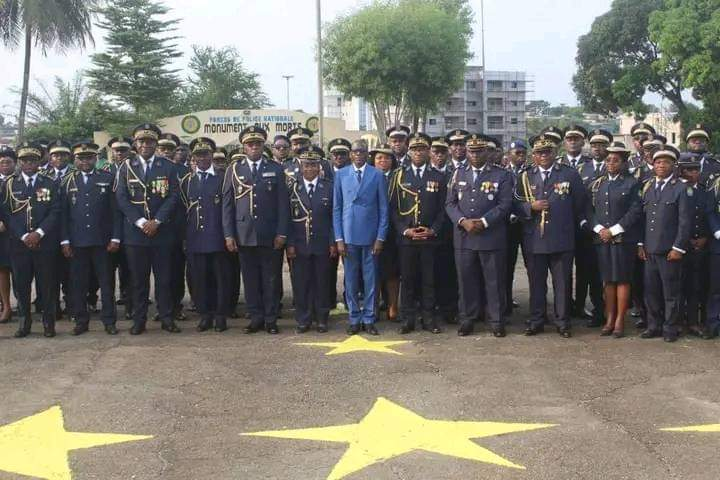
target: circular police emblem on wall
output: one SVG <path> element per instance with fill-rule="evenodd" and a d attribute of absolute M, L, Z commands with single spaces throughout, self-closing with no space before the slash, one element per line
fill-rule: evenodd
<path fill-rule="evenodd" d="M 183 118 L 181 122 L 181 127 L 184 132 L 188 134 L 194 134 L 200 130 L 201 126 L 201 121 L 197 116 L 193 115 L 188 115 Z"/>
<path fill-rule="evenodd" d="M 306 122 L 306 127 L 314 133 L 318 132 L 319 130 L 319 118 L 317 117 L 310 117 Z"/>

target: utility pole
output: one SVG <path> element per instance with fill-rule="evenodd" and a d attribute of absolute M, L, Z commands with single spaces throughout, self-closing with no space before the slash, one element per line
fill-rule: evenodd
<path fill-rule="evenodd" d="M 320 147 L 324 149 L 323 125 L 324 121 L 323 88 L 322 50 L 322 35 L 321 12 L 321 0 L 316 0 L 317 32 L 317 66 L 318 88 L 319 125 L 319 137 Z"/>
<path fill-rule="evenodd" d="M 294 78 L 294 76 L 292 75 L 283 75 L 282 77 L 286 80 L 287 106 L 287 110 L 290 110 L 290 79 Z"/>
<path fill-rule="evenodd" d="M 483 71 L 487 71 L 485 61 L 485 40 L 484 17 L 484 0 L 481 0 L 480 4 L 481 20 L 481 36 L 482 48 L 481 50 Z"/>

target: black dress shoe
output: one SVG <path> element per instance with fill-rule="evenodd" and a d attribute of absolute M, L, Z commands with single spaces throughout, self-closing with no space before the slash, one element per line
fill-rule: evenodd
<path fill-rule="evenodd" d="M 125 314 L 125 319 L 128 320 L 132 320 L 133 318 L 133 312 L 131 311 L 127 311 Z"/>
<path fill-rule="evenodd" d="M 322 333 L 324 333 L 328 332 L 328 325 L 325 323 L 320 323 L 317 327 L 317 332 Z"/>
<path fill-rule="evenodd" d="M 212 320 L 206 319 L 202 319 L 199 323 L 196 328 L 196 331 L 200 332 L 204 332 L 213 328 Z"/>
<path fill-rule="evenodd" d="M 408 334 L 414 331 L 414 326 L 407 323 L 405 323 L 400 327 L 399 332 L 401 334 Z"/>
<path fill-rule="evenodd" d="M 138 335 L 143 334 L 146 330 L 145 326 L 143 325 L 133 325 L 131 328 L 129 333 L 132 335 Z"/>
<path fill-rule="evenodd" d="M 279 334 L 279 330 L 276 324 L 272 324 L 268 326 L 267 326 L 266 330 L 268 334 L 274 335 Z"/>
<path fill-rule="evenodd" d="M 359 333 L 361 328 L 361 325 L 359 324 L 354 324 L 356 325 L 352 325 L 348 326 L 347 330 L 347 334 L 350 335 L 355 335 Z"/>
<path fill-rule="evenodd" d="M 174 317 L 176 321 L 183 321 L 187 320 L 187 316 L 181 311 L 174 316 Z"/>
<path fill-rule="evenodd" d="M 589 328 L 595 328 L 599 327 L 603 324 L 603 320 L 602 319 L 597 317 L 593 317 L 586 322 L 586 326 Z"/>
<path fill-rule="evenodd" d="M 98 309 L 96 304 L 89 304 L 87 308 L 87 309 L 90 314 L 97 313 Z"/>
<path fill-rule="evenodd" d="M 310 325 L 297 325 L 295 331 L 296 329 L 296 333 L 301 334 L 307 333 L 310 329 Z"/>
<path fill-rule="evenodd" d="M 571 338 L 572 335 L 570 329 L 566 328 L 558 328 L 558 333 L 564 338 Z"/>
<path fill-rule="evenodd" d="M 154 322 L 158 322 L 160 321 L 160 317 L 159 313 L 157 313 L 153 316 L 152 321 Z"/>
<path fill-rule="evenodd" d="M 713 331 L 702 331 L 700 335 L 702 339 L 707 340 L 711 340 L 717 337 L 717 333 Z"/>
<path fill-rule="evenodd" d="M 121 298 L 116 301 L 116 305 L 121 306 L 126 304 L 126 300 L 123 298 Z"/>
<path fill-rule="evenodd" d="M 214 331 L 220 333 L 225 331 L 228 329 L 226 319 L 224 318 L 220 318 L 222 319 L 216 319 L 215 324 Z"/>
<path fill-rule="evenodd" d="M 529 327 L 524 330 L 524 335 L 527 336 L 534 336 L 544 331 L 544 327 Z"/>
<path fill-rule="evenodd" d="M 640 329 L 646 329 L 647 327 L 647 321 L 642 319 L 640 319 L 635 322 L 635 328 Z"/>
<path fill-rule="evenodd" d="M 640 334 L 640 338 L 647 339 L 649 339 L 654 338 L 659 336 L 659 333 L 654 331 L 649 330 L 645 330 Z"/>
<path fill-rule="evenodd" d="M 470 335 L 473 331 L 473 323 L 468 321 L 465 321 L 460 324 L 458 331 L 458 336 L 466 336 Z"/>
<path fill-rule="evenodd" d="M 114 325 L 107 325 L 104 327 L 105 331 L 108 335 L 117 335 L 118 333 L 117 327 L 113 324 Z"/>
<path fill-rule="evenodd" d="M 30 334 L 30 330 L 24 329 L 19 329 L 15 332 L 14 337 L 17 338 L 22 338 L 26 337 Z"/>
<path fill-rule="evenodd" d="M 89 329 L 88 325 L 84 324 L 78 324 L 73 328 L 72 332 L 71 332 L 73 336 L 78 336 L 83 334 L 89 331 Z"/>
<path fill-rule="evenodd" d="M 506 332 L 505 328 L 501 328 L 497 329 L 494 329 L 492 333 L 495 338 L 502 338 L 506 336 Z"/>
<path fill-rule="evenodd" d="M 379 332 L 374 324 L 367 324 L 369 325 L 365 325 L 365 329 L 368 334 L 375 336 L 379 335 Z"/>
<path fill-rule="evenodd" d="M 438 334 L 442 332 L 442 329 L 438 326 L 438 322 L 437 321 L 433 321 L 427 326 L 426 330 L 430 331 L 433 334 Z"/>
<path fill-rule="evenodd" d="M 517 301 L 513 299 L 511 303 L 513 309 L 515 308 L 519 308 L 520 306 L 520 305 Z"/>
<path fill-rule="evenodd" d="M 261 329 L 258 325 L 251 323 L 244 328 L 244 333 L 249 334 L 257 333 Z"/>
<path fill-rule="evenodd" d="M 47 338 L 52 338 L 56 336 L 56 333 L 54 327 L 44 327 L 44 331 L 43 336 Z"/>
<path fill-rule="evenodd" d="M 664 341 L 670 343 L 676 342 L 678 339 L 678 337 L 676 336 L 664 336 Z"/>
<path fill-rule="evenodd" d="M 170 333 L 180 333 L 181 329 L 175 325 L 175 323 L 171 321 L 172 322 L 166 323 L 161 324 L 161 329 Z"/>

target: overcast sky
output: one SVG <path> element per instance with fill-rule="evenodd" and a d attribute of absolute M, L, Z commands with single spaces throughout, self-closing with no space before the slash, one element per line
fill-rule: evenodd
<path fill-rule="evenodd" d="M 314 60 L 315 24 L 315 0 L 215 0 L 208 2 L 193 0 L 165 0 L 173 10 L 170 15 L 181 20 L 177 33 L 182 36 L 178 46 L 186 55 L 178 63 L 181 68 L 185 68 L 193 45 L 232 46 L 237 48 L 246 67 L 260 75 L 263 88 L 277 108 L 286 108 L 286 95 L 284 75 L 295 75 L 291 82 L 290 108 L 317 112 L 316 68 Z M 594 18 L 609 9 L 611 0 L 580 2 L 576 0 L 485 0 L 485 15 L 486 61 L 488 70 L 525 70 L 534 80 L 528 99 L 545 99 L 554 104 L 576 104 L 577 100 L 569 84 L 574 72 L 577 38 L 588 31 Z M 37 80 L 50 84 L 56 75 L 69 80 L 77 70 L 89 67 L 89 53 L 105 49 L 101 30 L 94 30 L 96 46 L 88 51 L 76 51 L 64 56 L 51 52 L 45 58 L 35 49 L 31 70 L 31 88 L 38 90 Z M 21 50 L 12 52 L 1 47 L 3 67 L 0 77 L 0 114 L 17 114 L 18 99 L 10 90 L 21 86 L 23 63 Z M 368 2 L 345 0 L 323 0 L 323 21 L 329 21 L 339 15 L 358 8 Z M 474 65 L 481 65 L 480 0 L 471 0 L 476 13 L 475 35 L 470 48 L 475 54 Z"/>

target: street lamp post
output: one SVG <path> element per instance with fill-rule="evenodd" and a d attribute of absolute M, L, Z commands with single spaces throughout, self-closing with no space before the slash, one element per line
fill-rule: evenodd
<path fill-rule="evenodd" d="M 324 122 L 323 89 L 322 49 L 321 0 L 316 0 L 317 32 L 317 62 L 318 90 L 319 122 L 319 144 L 321 148 L 324 148 L 323 127 Z"/>
<path fill-rule="evenodd" d="M 282 77 L 286 80 L 287 110 L 290 110 L 290 79 L 294 78 L 294 76 L 292 75 L 283 75 Z"/>

